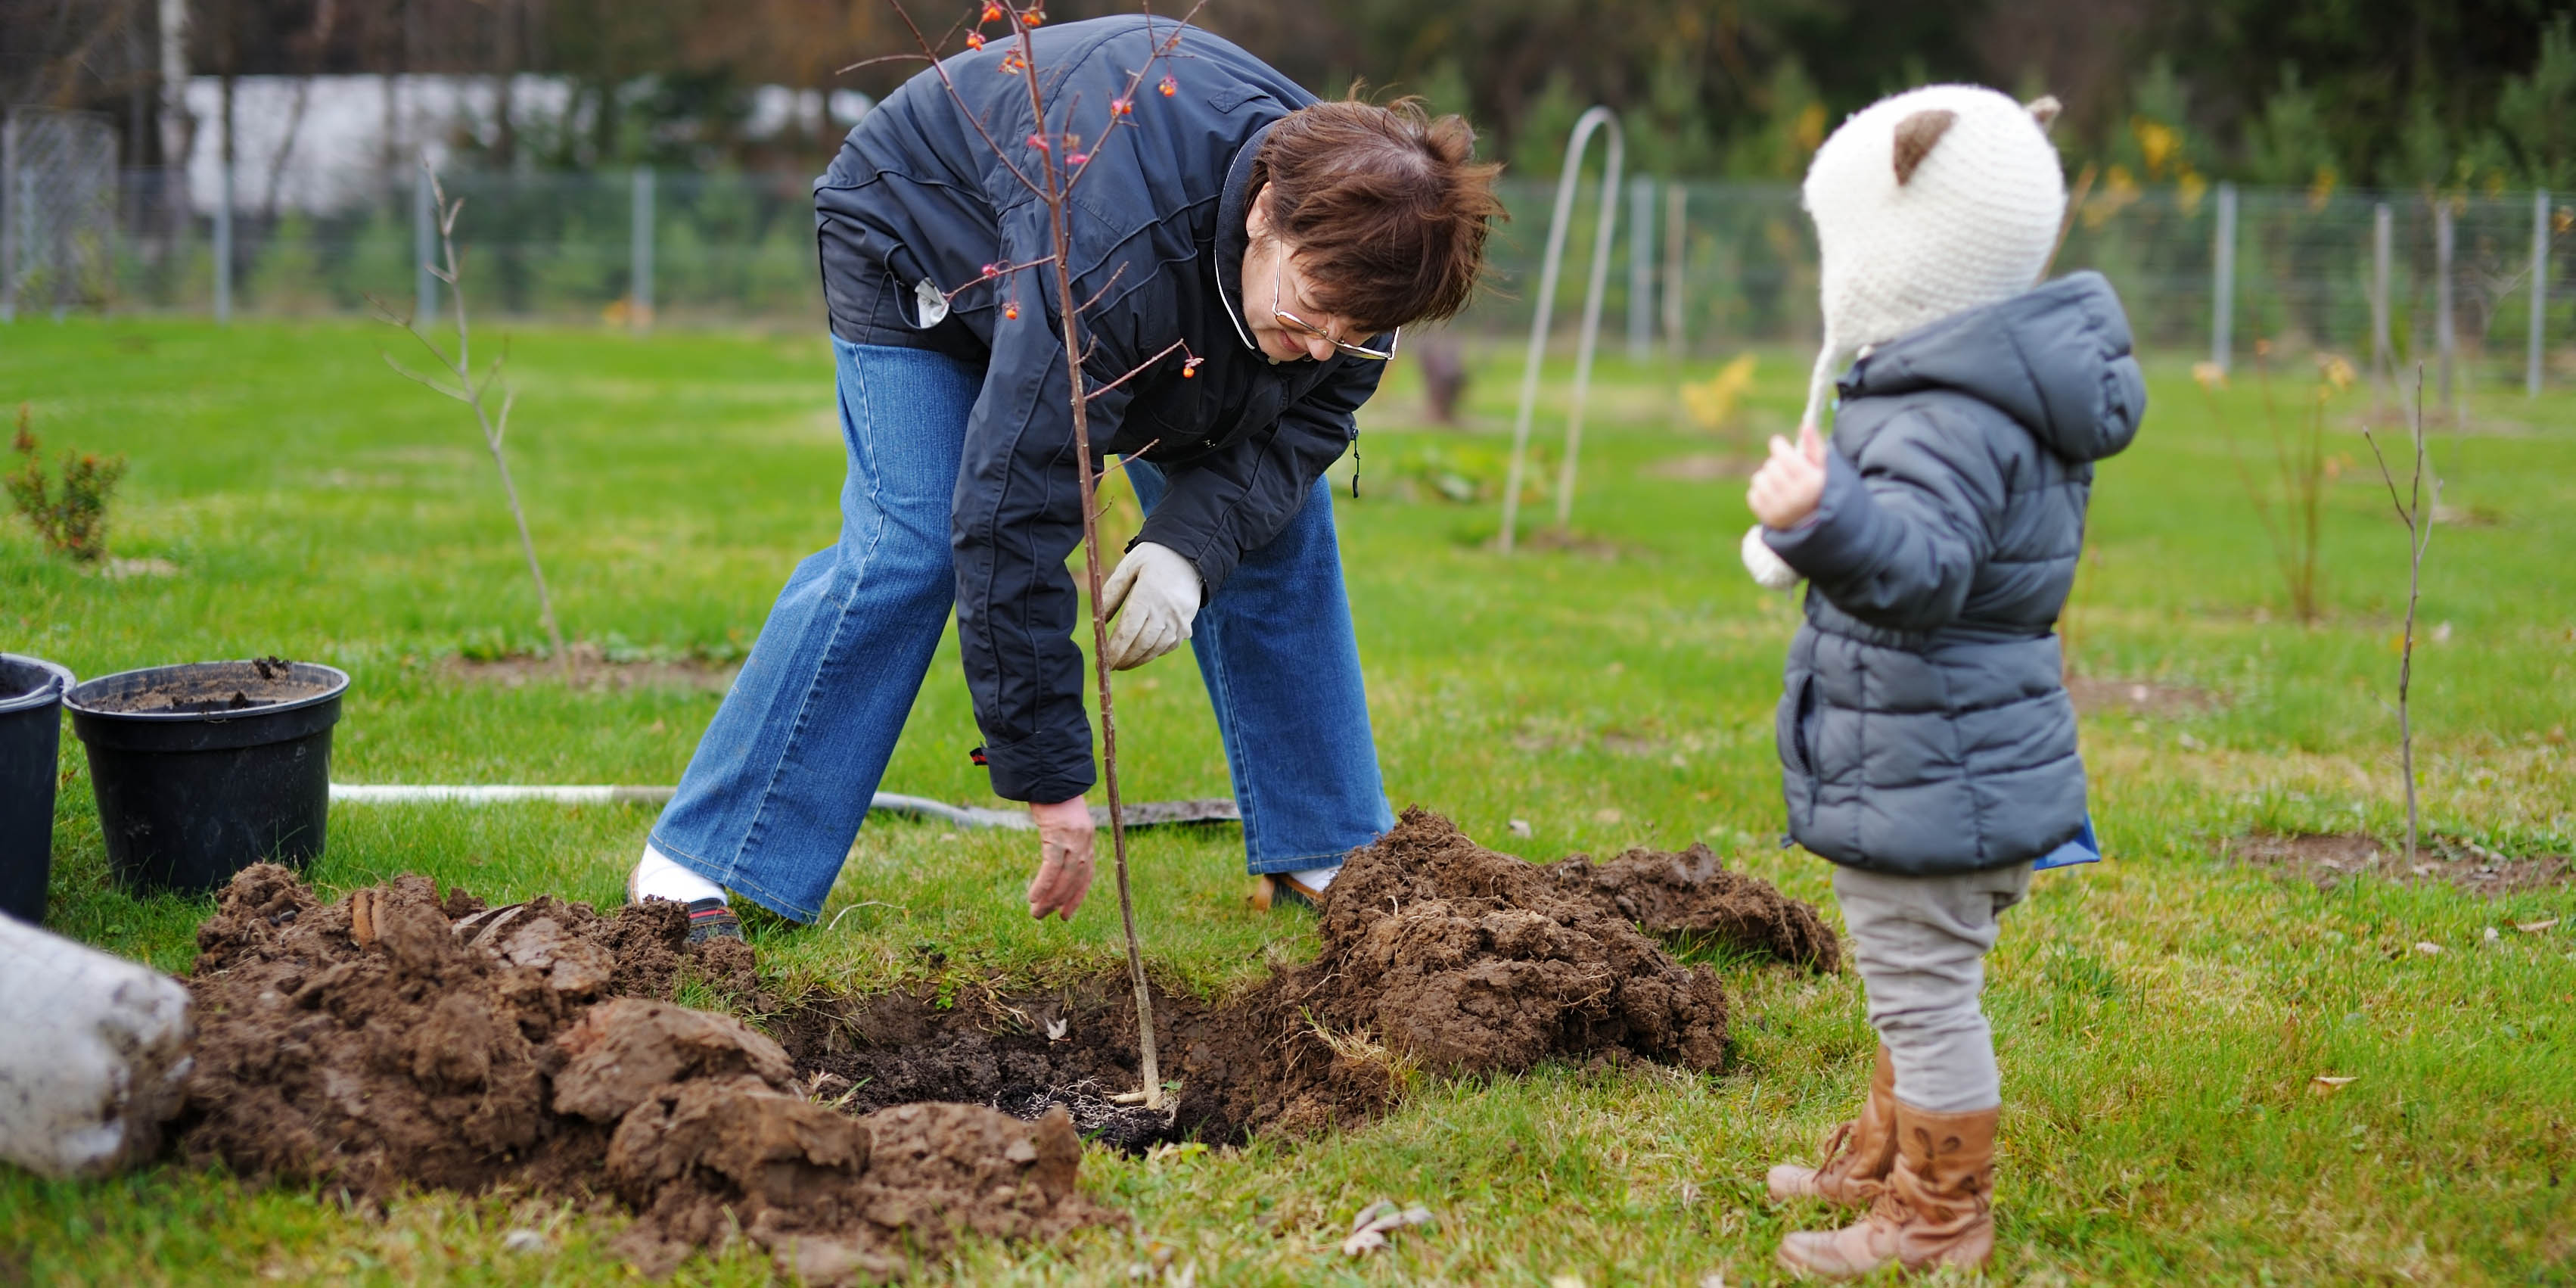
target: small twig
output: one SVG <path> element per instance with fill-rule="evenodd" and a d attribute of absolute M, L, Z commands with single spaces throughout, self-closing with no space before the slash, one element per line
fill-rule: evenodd
<path fill-rule="evenodd" d="M 1095 488 L 1106 482 L 1112 474 L 1123 472 L 1126 468 L 1128 461 L 1150 452 L 1160 442 L 1158 438 L 1133 451 L 1120 454 L 1112 464 L 1097 473 L 1094 477 Z"/>
<path fill-rule="evenodd" d="M 1106 393 L 1146 370 L 1174 352 L 1188 350 L 1187 341 L 1183 339 L 1175 341 L 1127 372 L 1112 380 L 1089 389 L 1083 396 L 1086 401 Z M 1194 357 L 1191 365 L 1195 365 Z"/>
<path fill-rule="evenodd" d="M 452 358 L 410 320 L 396 315 L 380 301 L 375 302 L 381 317 L 413 337 L 455 378 L 453 387 L 404 367 L 388 353 L 380 353 L 390 370 L 470 407 L 491 457 L 514 520 L 538 599 L 542 623 L 564 679 L 570 682 L 572 660 L 561 633 L 527 519 L 503 450 L 509 415 L 515 404 L 515 390 L 501 383 L 508 358 L 507 346 L 478 378 L 471 362 L 469 314 L 461 284 L 461 266 L 453 235 L 464 199 L 448 200 L 435 174 L 430 179 L 441 245 L 441 259 L 422 266 L 447 287 L 453 301 L 458 346 Z M 487 405 L 487 395 L 498 385 L 503 395 L 497 413 Z"/>

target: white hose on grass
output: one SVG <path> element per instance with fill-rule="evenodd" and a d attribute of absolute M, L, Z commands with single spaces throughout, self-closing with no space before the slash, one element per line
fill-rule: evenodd
<path fill-rule="evenodd" d="M 440 802 L 480 804 L 537 801 L 569 804 L 662 803 L 671 799 L 677 789 L 667 786 L 583 785 L 364 785 L 333 783 L 329 792 L 333 803 L 392 804 Z M 941 820 L 960 827 L 1030 830 L 1035 826 L 1023 812 L 956 806 L 916 796 L 879 792 L 872 797 L 871 810 Z"/>

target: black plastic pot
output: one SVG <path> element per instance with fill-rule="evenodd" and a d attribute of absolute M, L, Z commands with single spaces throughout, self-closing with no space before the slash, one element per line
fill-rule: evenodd
<path fill-rule="evenodd" d="M 31 924 L 40 924 L 46 908 L 63 695 L 76 683 L 71 672 L 51 662 L 0 652 L 0 913 Z"/>
<path fill-rule="evenodd" d="M 301 866 L 324 849 L 328 806 L 330 739 L 349 677 L 332 667 L 264 659 L 244 662 L 211 662 L 122 672 L 79 684 L 67 699 L 74 731 L 86 746 L 110 867 L 127 888 L 205 892 L 219 888 L 244 867 L 266 860 Z"/>

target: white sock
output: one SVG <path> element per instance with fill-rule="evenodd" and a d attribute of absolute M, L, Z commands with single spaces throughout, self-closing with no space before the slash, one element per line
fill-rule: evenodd
<path fill-rule="evenodd" d="M 1294 871 L 1288 875 L 1304 886 L 1320 893 L 1327 889 L 1342 869 L 1342 865 L 1337 864 L 1330 866 Z"/>
<path fill-rule="evenodd" d="M 636 899 L 659 898 L 685 904 L 706 898 L 725 899 L 726 893 L 722 888 L 694 871 L 680 865 L 661 853 L 648 842 L 630 882 Z"/>

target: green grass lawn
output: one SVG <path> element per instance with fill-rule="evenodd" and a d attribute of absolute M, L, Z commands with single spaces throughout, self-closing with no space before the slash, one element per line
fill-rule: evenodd
<path fill-rule="evenodd" d="M 2339 402 L 2322 513 L 2322 621 L 2298 625 L 2213 409 L 2179 362 L 2157 366 L 2139 446 L 2103 469 L 2069 634 L 2079 673 L 2205 690 L 2215 706 L 2084 721 L 2105 865 L 2039 877 L 1988 965 L 2007 1099 L 1995 1280 L 2013 1282 L 2570 1282 L 2576 1275 L 2576 892 L 2564 886 L 2493 898 L 2367 879 L 2325 891 L 2226 860 L 2221 843 L 2250 829 L 2403 832 L 2392 714 L 2405 539 L 2350 421 L 2368 395 Z M 173 571 L 108 579 L 49 556 L 18 520 L 0 521 L 0 649 L 48 656 L 80 672 L 275 652 L 352 673 L 333 774 L 348 783 L 673 783 L 716 702 L 705 688 L 502 687 L 456 678 L 453 659 L 528 650 L 543 638 L 507 513 L 463 411 L 385 370 L 383 328 L 118 321 L 0 326 L 0 411 L 26 400 L 45 443 L 128 455 L 114 553 Z M 1739 427 L 1690 429 L 1671 369 L 1606 363 L 1597 379 L 1572 540 L 1492 554 L 1517 361 L 1498 352 L 1480 364 L 1466 431 L 1430 429 L 1404 363 L 1365 423 L 1360 500 L 1336 503 L 1389 791 L 1531 858 L 1701 841 L 1835 916 L 1825 863 L 1783 849 L 1770 718 L 1794 606 L 1753 586 L 1737 565 L 1743 484 L 1711 467 L 1795 414 L 1804 359 L 1765 353 Z M 1823 1214 L 1762 1203 L 1761 1169 L 1800 1156 L 1857 1100 L 1872 1047 L 1857 979 L 1730 962 L 1735 1058 L 1723 1077 L 1550 1068 L 1513 1078 L 1426 1081 L 1391 1119 L 1325 1140 L 1134 1160 L 1094 1150 L 1087 1183 L 1135 1221 L 1043 1249 L 972 1243 L 926 1282 L 1118 1284 L 1157 1241 L 1207 1283 L 1683 1284 L 1768 1282 L 1778 1235 Z M 831 540 L 841 468 L 828 353 L 819 336 L 517 334 L 513 462 L 567 632 L 621 657 L 728 660 L 745 650 L 793 560 Z M 2492 394 L 2471 430 L 2434 439 L 2449 512 L 2429 551 L 2415 703 L 2428 827 L 2517 857 L 2575 852 L 2576 397 Z M 0 1282 L 594 1283 L 629 1278 L 605 1247 L 620 1219 L 528 1195 L 416 1195 L 376 1211 L 167 1164 L 107 1183 L 55 1184 L 0 1170 Z M 1068 928 L 1020 912 L 1026 838 L 885 821 L 863 833 L 818 928 L 754 928 L 777 989 L 1048 981 L 1116 969 L 1122 961 L 1108 889 Z M 332 892 L 413 870 L 499 898 L 552 892 L 609 904 L 651 821 L 643 807 L 342 807 L 312 879 Z M 1152 969 L 1170 984 L 1216 994 L 1311 946 L 1311 918 L 1249 912 L 1233 834 L 1139 834 L 1136 884 Z M 207 901 L 125 896 L 109 883 L 83 757 L 67 735 L 49 924 L 68 935 L 184 971 Z M 1127 789 L 1139 800 L 1225 794 L 1224 762 L 1186 651 L 1121 681 Z M 906 730 L 887 789 L 990 804 L 951 636 Z M 1333 1248 L 1355 1209 L 1382 1196 L 1430 1206 L 1440 1222 L 1357 1264 Z M 765 1283 L 766 1259 L 742 1245 L 687 1263 L 680 1283 Z M 2265 471 L 2261 391 L 2244 374 L 2220 400 Z M 516 1227 L 545 1231 L 550 1251 L 504 1252 Z M 1563 371 L 1538 436 L 1560 433 Z M 2277 394 L 2297 408 L 2309 381 L 2283 374 Z M 2311 1093 L 2317 1074 L 2358 1078 L 2331 1096 Z"/>

